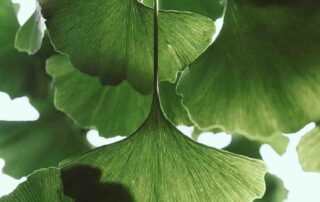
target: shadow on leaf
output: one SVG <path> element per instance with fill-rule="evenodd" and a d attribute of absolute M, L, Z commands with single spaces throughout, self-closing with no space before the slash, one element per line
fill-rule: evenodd
<path fill-rule="evenodd" d="M 101 183 L 100 180 L 102 173 L 100 169 L 99 169 L 84 165 L 80 165 L 64 170 L 62 170 L 61 175 L 64 187 L 64 194 L 72 198 L 77 202 L 133 202 L 134 200 L 131 194 L 123 185 L 116 183 Z"/>

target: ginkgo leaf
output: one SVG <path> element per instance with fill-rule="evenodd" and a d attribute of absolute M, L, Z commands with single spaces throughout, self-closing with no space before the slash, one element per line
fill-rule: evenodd
<path fill-rule="evenodd" d="M 253 201 L 255 202 L 283 202 L 288 196 L 288 191 L 284 186 L 283 181 L 277 177 L 271 174 L 267 173 L 266 178 L 265 176 L 266 186 L 266 190 L 265 194 L 262 199 L 257 199 Z"/>
<path fill-rule="evenodd" d="M 12 4 L 10 0 L 4 0 L 0 2 L 0 11 L 1 15 L 0 20 L 0 70 L 0 91 L 7 92 L 13 98 L 24 96 L 29 96 L 33 98 L 46 98 L 48 94 L 48 83 L 49 81 L 44 70 L 45 62 L 46 58 L 53 54 L 53 49 L 49 42 L 48 36 L 44 38 L 43 45 L 38 53 L 33 56 L 28 57 L 27 54 L 18 52 L 14 47 L 15 39 L 15 35 L 19 28 L 19 25 Z"/>
<path fill-rule="evenodd" d="M 151 104 L 151 96 L 144 96 L 136 91 L 126 82 L 124 82 L 118 86 L 104 86 L 100 83 L 98 78 L 93 78 L 80 72 L 72 66 L 68 59 L 64 56 L 52 56 L 47 62 L 47 71 L 54 79 L 53 85 L 56 89 L 55 96 L 55 104 L 58 109 L 66 113 L 73 118 L 83 127 L 89 129 L 98 129 L 100 134 L 109 137 L 120 135 L 128 135 L 134 132 L 143 122 L 147 117 Z"/>
<path fill-rule="evenodd" d="M 77 200 L 91 196 L 90 198 L 101 198 L 105 192 L 103 187 L 110 183 L 121 185 L 133 199 L 132 201 L 227 201 L 250 201 L 263 195 L 265 188 L 263 177 L 267 169 L 262 162 L 252 159 L 207 147 L 199 144 L 186 137 L 164 118 L 158 107 L 153 107 L 150 116 L 137 132 L 128 138 L 120 142 L 99 148 L 89 153 L 64 161 L 61 165 L 64 184 L 65 194 Z M 91 191 L 90 187 L 98 182 L 100 191 Z"/>
<path fill-rule="evenodd" d="M 34 170 L 50 166 L 58 165 L 60 161 L 74 155 L 85 152 L 90 150 L 90 146 L 86 140 L 85 132 L 75 127 L 71 121 L 66 119 L 61 113 L 56 111 L 52 103 L 51 105 L 49 100 L 48 103 L 40 103 L 37 105 L 43 105 L 40 111 L 40 119 L 36 121 L 24 122 L 10 122 L 0 121 L 0 158 L 3 158 L 6 162 L 4 172 L 17 178 L 30 174 Z"/>
<path fill-rule="evenodd" d="M 26 21 L 24 25 L 20 27 L 16 35 L 15 42 L 15 46 L 19 51 L 29 53 L 27 54 L 32 55 L 36 53 L 41 47 L 42 41 L 44 34 L 45 27 L 44 22 L 44 20 L 41 15 L 40 7 L 38 3 L 38 1 L 35 2 L 37 2 L 35 11 L 30 18 Z"/>
<path fill-rule="evenodd" d="M 75 201 L 63 194 L 63 183 L 62 183 L 60 170 L 56 168 L 47 168 L 49 169 L 44 169 L 36 172 L 29 176 L 27 181 L 19 185 L 15 191 L 11 194 L 7 196 L 0 198 L 1 202 L 42 202 L 70 202 Z"/>
<path fill-rule="evenodd" d="M 153 10 L 145 6 L 136 0 L 94 0 L 90 1 L 82 0 L 62 0 L 56 1 L 40 0 L 43 15 L 46 20 L 46 24 L 50 34 L 51 39 L 57 50 L 67 54 L 74 66 L 83 72 L 93 76 L 98 76 L 104 84 L 118 84 L 125 79 L 136 89 L 145 94 L 151 92 L 153 79 Z M 160 13 L 159 22 L 159 63 L 160 69 L 159 76 L 161 81 L 166 81 L 175 82 L 178 72 L 192 62 L 210 45 L 212 36 L 215 30 L 213 22 L 208 18 L 187 12 L 164 11 Z"/>
<path fill-rule="evenodd" d="M 161 10 L 162 9 L 169 10 L 188 11 L 200 14 L 208 17 L 212 19 L 212 20 L 216 20 L 218 18 L 222 17 L 227 1 L 228 0 L 200 0 L 202 1 L 194 0 L 174 0 L 176 1 L 168 0 L 162 0 L 159 2 Z M 153 4 L 153 0 L 143 0 L 143 4 L 150 6 L 154 5 Z"/>
<path fill-rule="evenodd" d="M 26 175 L 39 168 L 56 165 L 62 160 L 70 156 L 89 150 L 90 148 L 85 138 L 83 131 L 68 122 L 62 114 L 56 111 L 51 100 L 49 83 L 51 83 L 45 71 L 45 61 L 54 51 L 46 36 L 40 51 L 36 55 L 28 57 L 26 53 L 19 53 L 14 47 L 15 34 L 19 27 L 15 13 L 10 0 L 0 1 L 0 25 L 6 30 L 0 29 L 0 40 L 1 44 L 0 49 L 0 91 L 6 92 L 14 98 L 28 95 L 31 103 L 40 113 L 40 119 L 34 122 L 0 122 L 0 158 L 4 158 L 6 162 L 6 166 L 4 172 L 18 178 Z"/>
<path fill-rule="evenodd" d="M 54 56 L 47 61 L 47 71 L 53 78 L 53 85 L 56 90 L 55 95 L 55 103 L 57 108 L 71 117 L 84 128 L 91 129 L 97 129 L 102 136 L 110 137 L 120 135 L 127 136 L 133 133 L 143 122 L 146 118 L 150 109 L 151 103 L 151 96 L 144 96 L 137 92 L 126 82 L 116 86 L 103 86 L 97 78 L 93 78 L 80 72 L 72 66 L 68 59 L 64 56 Z M 171 84 L 163 81 L 160 85 L 161 103 L 164 110 L 170 121 L 177 125 L 189 125 L 191 124 L 187 114 L 181 103 L 181 97 L 175 93 L 175 84 Z"/>
<path fill-rule="evenodd" d="M 288 191 L 284 186 L 282 180 L 275 176 L 269 173 L 265 176 L 266 186 L 266 191 L 263 197 L 260 199 L 255 200 L 255 202 L 280 202 L 284 201 L 287 197 L 288 195 Z M 235 137 L 234 135 L 231 144 L 227 147 L 223 149 L 225 150 L 234 153 L 258 159 L 262 159 L 260 152 L 261 143 L 260 143 L 256 141 L 251 141 L 247 139 L 242 136 L 236 135 Z M 287 145 L 288 141 L 287 141 L 285 145 Z"/>
<path fill-rule="evenodd" d="M 274 138 L 268 141 L 269 142 L 263 141 L 263 142 L 251 140 L 239 135 L 233 135 L 233 139 L 231 143 L 226 149 L 228 151 L 239 154 L 248 156 L 252 158 L 261 158 L 261 156 L 259 152 L 259 147 L 260 149 L 261 145 L 266 143 L 270 145 L 277 153 L 281 155 L 284 154 L 286 150 L 289 143 L 289 139 L 286 137 L 282 135 L 277 136 L 273 137 Z"/>
<path fill-rule="evenodd" d="M 191 118 L 200 129 L 207 130 L 218 128 L 233 134 L 242 134 L 254 139 L 267 140 L 271 135 L 296 131 L 309 122 L 320 119 L 320 88 L 318 84 L 320 80 L 320 25 L 320 2 L 311 0 L 305 1 L 280 1 L 229 0 L 224 19 L 224 25 L 220 34 L 213 45 L 192 65 L 183 74 L 178 84 L 177 92 L 183 96 L 183 103 L 186 107 Z"/>
<path fill-rule="evenodd" d="M 310 132 L 304 136 L 302 138 L 299 144 L 297 149 L 299 157 L 300 162 L 302 166 L 305 171 L 318 172 L 320 172 L 320 129 L 318 125 L 317 127 Z"/>
<path fill-rule="evenodd" d="M 161 82 L 159 86 L 161 103 L 163 109 L 166 116 L 174 125 L 179 126 L 192 126 L 193 124 L 189 118 L 189 117 L 186 110 L 183 106 L 181 102 L 182 102 L 182 100 L 181 96 L 177 95 L 176 90 L 176 83 L 174 84 L 167 82 Z"/>

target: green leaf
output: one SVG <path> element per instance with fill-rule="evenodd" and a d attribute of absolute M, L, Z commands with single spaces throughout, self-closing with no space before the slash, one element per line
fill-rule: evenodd
<path fill-rule="evenodd" d="M 186 107 L 191 118 L 199 128 L 206 131 L 218 128 L 233 134 L 243 134 L 252 139 L 267 140 L 274 134 L 287 133 L 299 130 L 303 126 L 311 121 L 320 119 L 320 89 L 318 84 L 320 80 L 320 36 L 320 10 L 319 1 L 280 1 L 229 0 L 224 20 L 224 25 L 219 36 L 213 45 L 189 68 L 183 74 L 178 84 L 177 92 L 183 96 L 183 103 Z"/>
<path fill-rule="evenodd" d="M 85 138 L 84 133 L 66 120 L 63 114 L 56 111 L 51 100 L 49 82 L 49 78 L 46 74 L 44 67 L 46 58 L 54 52 L 49 42 L 49 38 L 45 36 L 42 48 L 36 55 L 28 57 L 27 54 L 17 52 L 14 48 L 15 34 L 19 27 L 13 7 L 10 0 L 5 0 L 0 2 L 0 25 L 6 29 L 0 29 L 0 40 L 1 44 L 0 49 L 0 91 L 6 92 L 12 97 L 29 96 L 30 100 L 34 107 L 40 111 L 40 119 L 34 122 L 0 122 L 0 157 L 5 159 L 6 165 L 4 172 L 18 178 L 26 175 L 37 169 L 58 164 L 61 160 L 73 155 L 89 150 L 90 148 Z"/>
<path fill-rule="evenodd" d="M 261 156 L 259 150 L 262 144 L 265 143 L 269 144 L 277 153 L 281 155 L 285 153 L 287 147 L 289 142 L 288 138 L 284 136 L 276 136 L 271 140 L 269 142 L 265 142 L 255 141 L 242 137 L 244 136 L 237 135 L 233 135 L 233 139 L 230 145 L 226 148 L 224 148 L 228 151 L 239 154 L 248 156 L 252 158 L 257 158 L 261 159 Z"/>
<path fill-rule="evenodd" d="M 42 40 L 44 36 L 45 25 L 44 24 L 44 20 L 41 15 L 40 7 L 37 0 L 36 8 L 35 12 L 32 15 L 26 22 L 23 26 L 20 27 L 16 35 L 15 42 L 15 46 L 19 51 L 29 53 L 27 54 L 32 55 L 34 54 L 41 48 Z"/>
<path fill-rule="evenodd" d="M 158 3 L 160 3 L 160 7 L 161 9 L 172 10 L 184 11 L 188 11 L 200 14 L 208 17 L 214 20 L 221 17 L 223 14 L 227 0 L 213 0 L 215 1 L 209 0 L 200 0 L 202 1 L 194 0 L 174 0 L 176 1 L 169 0 L 162 0 Z M 153 4 L 153 0 L 143 0 L 144 5 L 152 6 Z"/>
<path fill-rule="evenodd" d="M 288 194 L 288 190 L 284 187 L 282 180 L 273 175 L 269 173 L 265 176 L 266 186 L 266 191 L 263 197 L 260 199 L 255 200 L 255 202 L 281 202 L 285 200 L 286 199 Z M 260 143 L 256 141 L 251 141 L 245 138 L 238 135 L 234 136 L 233 135 L 233 139 L 230 145 L 224 149 L 224 150 L 238 154 L 247 156 L 252 158 L 261 159 L 262 159 L 260 152 L 261 143 Z M 288 139 L 286 142 L 282 142 L 287 146 L 288 142 Z M 281 140 L 278 141 L 281 142 Z"/>
<path fill-rule="evenodd" d="M 85 0 L 66 0 L 54 1 L 40 0 L 43 15 L 53 43 L 58 51 L 68 54 L 71 61 L 74 66 L 83 72 L 93 76 L 98 76 L 104 84 L 118 84 L 125 79 L 136 89 L 145 94 L 151 92 L 153 79 L 153 10 L 140 3 L 136 0 L 109 0 L 107 1 L 95 0 L 89 2 Z M 213 22 L 209 19 L 200 15 L 187 12 L 161 11 L 159 19 L 159 63 L 160 69 L 159 76 L 161 81 L 166 81 L 175 82 L 178 72 L 191 63 L 210 45 L 212 36 L 215 30 Z"/>
<path fill-rule="evenodd" d="M 161 82 L 159 86 L 160 94 L 161 104 L 164 110 L 164 112 L 166 116 L 174 125 L 179 126 L 183 125 L 184 126 L 192 126 L 193 124 L 190 120 L 186 110 L 183 106 L 181 102 L 182 99 L 181 96 L 177 95 L 176 90 L 176 83 L 174 84 L 167 82 Z"/>
<path fill-rule="evenodd" d="M 16 201 L 25 202 L 29 201 L 36 202 L 69 202 L 74 201 L 68 197 L 63 194 L 63 184 L 61 179 L 61 175 L 59 169 L 55 168 L 49 168 L 38 171 L 33 174 L 29 176 L 27 181 L 19 185 L 15 191 L 11 194 L 0 199 L 1 202 L 18 202 Z"/>
<path fill-rule="evenodd" d="M 128 135 L 134 132 L 143 122 L 147 116 L 151 105 L 151 96 L 144 96 L 135 91 L 127 82 L 125 82 L 118 86 L 103 86 L 97 78 L 93 78 L 80 72 L 74 68 L 66 57 L 62 56 L 52 56 L 47 62 L 47 71 L 54 79 L 53 85 L 56 89 L 55 96 L 55 104 L 57 108 L 72 117 L 82 126 L 87 129 L 97 128 L 102 135 L 109 137 L 120 135 Z"/>
<path fill-rule="evenodd" d="M 99 148 L 87 154 L 71 159 L 65 161 L 61 164 L 66 195 L 78 200 L 91 194 L 91 198 L 99 198 L 103 197 L 103 191 L 93 192 L 88 191 L 92 185 L 98 183 L 102 187 L 109 183 L 117 184 L 124 188 L 128 195 L 132 197 L 133 201 L 221 201 L 230 202 L 235 200 L 240 201 L 250 201 L 263 195 L 265 187 L 263 178 L 266 171 L 266 168 L 262 162 L 252 159 L 207 147 L 199 144 L 186 137 L 173 126 L 155 106 L 149 117 L 139 130 L 129 138 L 117 143 Z"/>
<path fill-rule="evenodd" d="M 6 167 L 4 168 L 4 172 L 14 177 L 19 178 L 28 174 L 37 169 L 45 167 L 57 165 L 62 160 L 74 155 L 90 150 L 90 146 L 86 140 L 85 132 L 77 128 L 60 113 L 56 111 L 49 100 L 47 104 L 42 101 L 38 106 L 42 105 L 40 112 L 41 115 L 39 120 L 32 122 L 10 122 L 0 121 L 0 157 L 6 161 Z"/>
<path fill-rule="evenodd" d="M 89 129 L 97 129 L 102 136 L 110 137 L 120 135 L 127 136 L 133 133 L 143 122 L 146 118 L 150 109 L 151 103 L 151 96 L 144 96 L 135 91 L 126 81 L 117 86 L 103 86 L 97 78 L 93 78 L 80 72 L 74 68 L 66 57 L 62 56 L 54 56 L 47 61 L 47 71 L 53 78 L 53 85 L 55 89 L 55 105 L 61 111 L 67 114 L 84 128 Z M 175 93 L 175 84 L 171 84 L 167 82 L 162 82 L 160 86 L 162 106 L 168 118 L 176 125 L 187 125 L 191 124 L 185 110 L 182 106 L 181 101 L 181 97 Z"/>
<path fill-rule="evenodd" d="M 305 171 L 316 172 L 320 172 L 320 160 L 319 156 L 320 152 L 320 129 L 318 125 L 317 127 L 310 132 L 303 136 L 299 144 L 297 149 L 300 162 L 302 166 Z"/>
<path fill-rule="evenodd" d="M 258 199 L 253 202 L 283 202 L 288 196 L 288 190 L 285 188 L 283 183 L 282 180 L 271 174 L 267 173 L 266 177 L 265 175 L 266 187 L 266 192 L 262 199 Z"/>
<path fill-rule="evenodd" d="M 52 46 L 50 45 L 48 37 L 45 37 L 42 48 L 36 55 L 29 57 L 24 53 L 19 53 L 14 47 L 15 39 L 15 35 L 19 28 L 19 25 L 12 4 L 10 0 L 4 0 L 0 2 L 0 45 L 0 91 L 7 92 L 13 98 L 24 96 L 26 95 L 32 98 L 46 98 L 48 95 L 48 78 L 43 70 L 45 65 L 45 59 L 54 53 Z"/>

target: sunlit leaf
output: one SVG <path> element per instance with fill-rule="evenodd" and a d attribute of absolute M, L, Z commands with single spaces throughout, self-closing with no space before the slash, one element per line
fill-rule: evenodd
<path fill-rule="evenodd" d="M 288 191 L 284 186 L 283 182 L 280 179 L 273 175 L 268 173 L 265 177 L 266 185 L 266 191 L 263 197 L 263 198 L 255 200 L 255 202 L 280 202 L 284 201 L 287 197 L 288 193 Z M 231 143 L 228 147 L 224 148 L 224 150 L 232 152 L 238 154 L 258 159 L 262 159 L 260 152 L 261 143 L 260 143 L 256 141 L 251 141 L 243 137 L 237 135 L 233 137 L 233 139 Z M 287 146 L 288 140 L 287 139 L 285 146 L 286 144 Z"/>
<path fill-rule="evenodd" d="M 95 0 L 91 1 L 81 0 L 64 0 L 56 1 L 40 0 L 43 16 L 47 19 L 46 24 L 56 49 L 64 53 L 67 53 L 71 60 L 72 64 L 83 72 L 99 77 L 104 84 L 118 84 L 125 79 L 136 89 L 143 93 L 148 93 L 152 90 L 153 72 L 153 10 L 147 7 L 135 0 Z M 187 12 L 161 12 L 159 19 L 159 29 L 160 35 L 159 44 L 160 70 L 159 75 L 161 80 L 173 82 L 176 80 L 177 73 L 197 58 L 207 47 L 211 42 L 211 38 L 214 32 L 214 26 L 212 21 L 205 17 Z"/>
<path fill-rule="evenodd" d="M 168 0 L 160 0 L 159 3 L 160 3 L 160 7 L 161 9 L 172 10 L 184 11 L 188 11 L 200 14 L 208 17 L 214 20 L 221 17 L 225 8 L 225 7 L 227 0 L 200 0 L 202 1 L 194 0 L 174 0 L 176 1 Z M 143 0 L 144 5 L 152 6 L 153 4 L 153 0 Z"/>
<path fill-rule="evenodd" d="M 266 191 L 262 199 L 257 199 L 253 202 L 283 202 L 288 196 L 288 190 L 285 188 L 283 183 L 282 180 L 271 174 L 267 173 L 266 177 L 265 175 L 266 187 Z"/>
<path fill-rule="evenodd" d="M 265 141 L 263 142 L 256 141 L 250 140 L 239 135 L 234 135 L 231 144 L 225 149 L 228 151 L 239 154 L 247 156 L 254 158 L 261 158 L 261 156 L 259 152 L 259 149 L 263 143 L 267 143 Z M 280 136 L 275 137 L 267 142 L 278 154 L 282 154 L 285 152 L 289 142 L 289 140 L 287 137 L 278 135 Z"/>
<path fill-rule="evenodd" d="M 95 128 L 99 130 L 100 134 L 110 137 L 120 135 L 128 135 L 134 132 L 143 122 L 147 116 L 151 105 L 151 96 L 144 96 L 137 92 L 126 82 L 125 82 L 118 86 L 102 86 L 98 78 L 93 78 L 80 72 L 74 68 L 66 57 L 62 56 L 54 56 L 47 61 L 47 71 L 55 79 L 53 84 L 56 89 L 55 98 L 55 103 L 58 109 L 66 113 L 72 117 L 81 125 L 85 128 L 90 129 Z"/>
<path fill-rule="evenodd" d="M 151 105 L 151 96 L 144 96 L 134 90 L 126 81 L 117 86 L 103 86 L 97 78 L 93 78 L 80 72 L 72 66 L 68 59 L 64 56 L 54 56 L 47 61 L 47 71 L 54 78 L 53 85 L 56 90 L 55 97 L 55 103 L 57 108 L 70 116 L 83 127 L 89 129 L 97 129 L 102 136 L 110 137 L 120 135 L 126 136 L 132 134 L 143 122 L 147 116 Z M 168 118 L 176 125 L 187 125 L 191 124 L 185 110 L 181 104 L 181 98 L 175 92 L 175 84 L 171 84 L 167 82 L 162 82 L 160 86 L 162 106 Z"/>
<path fill-rule="evenodd" d="M 307 171 L 320 172 L 320 129 L 318 125 L 317 127 L 310 132 L 304 136 L 302 138 L 297 148 L 300 161 L 301 164 L 304 170 Z"/>
<path fill-rule="evenodd" d="M 235 201 L 249 201 L 255 198 L 262 196 L 264 191 L 264 182 L 263 178 L 266 171 L 264 164 L 257 160 L 247 158 L 207 147 L 194 142 L 181 133 L 165 119 L 163 114 L 158 109 L 153 108 L 151 115 L 139 130 L 129 138 L 123 141 L 97 149 L 87 154 L 66 161 L 61 164 L 65 189 L 65 193 L 69 196 L 77 200 L 91 194 L 93 198 L 101 198 L 104 192 L 89 192 L 86 183 L 93 184 L 99 182 L 101 191 L 109 183 L 119 184 L 127 191 L 128 195 L 132 197 L 132 201 Z M 81 180 L 76 176 L 82 176 Z"/>
<path fill-rule="evenodd" d="M 44 34 L 45 27 L 44 23 L 44 19 L 42 18 L 39 4 L 37 3 L 36 9 L 35 11 L 30 18 L 26 21 L 24 25 L 20 27 L 16 35 L 15 42 L 15 47 L 20 51 L 25 52 L 31 55 L 35 54 L 41 47 L 42 41 Z"/>
<path fill-rule="evenodd" d="M 263 140 L 268 139 L 271 135 L 296 131 L 311 121 L 320 119 L 320 89 L 319 85 L 320 79 L 320 4 L 319 0 L 295 1 L 281 1 L 229 0 L 224 20 L 222 31 L 215 42 L 190 68 L 185 71 L 179 82 L 177 92 L 183 96 L 183 103 L 187 108 L 191 118 L 203 131 L 218 128 L 233 134 L 243 134 L 251 138 Z"/>
<path fill-rule="evenodd" d="M 1 202 L 32 202 L 72 202 L 73 200 L 63 194 L 63 184 L 61 178 L 60 170 L 56 168 L 47 168 L 49 169 L 44 169 L 36 172 L 28 177 L 28 180 L 20 185 L 18 187 L 13 193 L 0 199 Z"/>
<path fill-rule="evenodd" d="M 159 87 L 160 91 L 161 105 L 163 106 L 165 114 L 170 121 L 175 125 L 177 126 L 181 125 L 188 126 L 192 126 L 193 124 L 190 120 L 186 110 L 182 105 L 182 100 L 181 96 L 177 95 L 176 92 L 176 84 L 174 84 L 167 82 L 161 82 Z"/>

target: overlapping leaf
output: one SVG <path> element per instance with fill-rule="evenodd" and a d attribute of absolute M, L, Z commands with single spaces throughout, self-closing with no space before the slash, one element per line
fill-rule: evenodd
<path fill-rule="evenodd" d="M 45 29 L 44 20 L 41 15 L 40 7 L 38 3 L 38 1 L 36 1 L 36 9 L 30 18 L 26 21 L 24 25 L 20 27 L 16 35 L 15 46 L 19 51 L 25 52 L 31 55 L 35 54 L 41 47 L 43 36 L 44 38 L 44 31 Z"/>
<path fill-rule="evenodd" d="M 268 173 L 265 177 L 266 185 L 266 191 L 263 197 L 263 198 L 255 200 L 255 202 L 280 202 L 284 201 L 287 197 L 288 195 L 288 191 L 284 186 L 283 182 L 280 179 L 273 175 Z M 236 135 L 238 136 L 234 136 L 232 141 L 230 145 L 224 149 L 224 150 L 232 152 L 237 154 L 244 155 L 249 157 L 258 159 L 262 159 L 260 152 L 261 143 L 255 141 L 251 141 L 243 137 Z M 280 139 L 280 142 L 284 143 L 282 139 L 282 142 Z"/>
<path fill-rule="evenodd" d="M 33 122 L 0 122 L 0 157 L 6 160 L 5 172 L 15 177 L 20 177 L 31 173 L 33 170 L 53 165 L 57 165 L 59 161 L 77 153 L 86 151 L 90 148 L 86 141 L 83 131 L 76 128 L 73 124 L 66 121 L 64 116 L 55 110 L 52 103 L 52 97 L 50 96 L 49 79 L 45 72 L 45 59 L 54 52 L 46 37 L 43 47 L 37 54 L 31 57 L 26 54 L 17 52 L 14 48 L 15 36 L 19 26 L 10 0 L 4 0 L 0 2 L 0 23 L 1 27 L 0 32 L 0 90 L 6 92 L 12 97 L 18 97 L 28 95 L 32 103 L 40 112 L 40 120 Z"/>
<path fill-rule="evenodd" d="M 72 66 L 68 59 L 64 56 L 54 56 L 47 61 L 47 71 L 54 79 L 53 86 L 57 89 L 55 95 L 55 103 L 58 109 L 68 114 L 72 117 L 81 125 L 86 128 L 91 129 L 95 128 L 99 130 L 100 134 L 110 137 L 120 135 L 128 135 L 134 132 L 143 122 L 147 116 L 151 105 L 151 96 L 144 96 L 134 90 L 129 84 L 125 82 L 118 86 L 103 86 L 97 78 L 93 78 L 80 72 Z"/>
<path fill-rule="evenodd" d="M 80 72 L 72 66 L 68 59 L 64 56 L 54 56 L 47 61 L 47 70 L 54 80 L 53 85 L 56 89 L 55 98 L 56 107 L 70 116 L 83 127 L 89 129 L 97 129 L 102 136 L 110 137 L 120 135 L 127 136 L 133 133 L 143 122 L 147 116 L 151 105 L 151 96 L 144 96 L 137 92 L 126 82 L 118 86 L 103 86 L 97 78 L 93 78 Z M 162 82 L 160 86 L 162 106 L 168 118 L 176 125 L 191 125 L 185 110 L 181 104 L 181 98 L 175 92 L 175 84 L 171 84 L 167 82 Z"/>
<path fill-rule="evenodd" d="M 148 93 L 152 90 L 153 72 L 153 12 L 151 8 L 145 6 L 136 0 L 108 0 L 110 1 L 98 0 L 89 1 L 83 0 L 60 0 L 56 1 L 40 0 L 43 16 L 47 19 L 46 24 L 56 49 L 68 55 L 75 67 L 88 74 L 99 77 L 104 84 L 117 84 L 126 79 L 134 88 L 143 93 Z M 196 14 L 185 12 L 161 12 L 159 20 L 159 52 L 160 80 L 174 82 L 178 72 L 196 59 L 207 47 L 211 42 L 211 38 L 214 32 L 214 27 L 213 22 L 209 19 Z"/>
<path fill-rule="evenodd" d="M 188 11 L 200 14 L 208 17 L 214 20 L 218 19 L 218 18 L 222 17 L 227 1 L 228 0 L 204 0 L 200 1 L 196 0 L 174 0 L 176 1 L 168 0 L 162 0 L 158 3 L 160 3 L 160 9 L 171 10 L 184 11 Z M 153 4 L 153 0 L 143 0 L 144 5 L 152 6 Z"/>
<path fill-rule="evenodd" d="M 320 129 L 318 125 L 317 127 L 303 137 L 302 137 L 301 141 L 298 146 L 298 153 L 300 161 L 301 164 L 304 170 L 309 171 L 316 172 L 320 172 Z"/>
<path fill-rule="evenodd" d="M 23 201 L 42 202 L 72 202 L 73 200 L 63 194 L 63 184 L 61 178 L 60 170 L 56 168 L 49 168 L 39 171 L 35 172 L 33 175 L 29 176 L 27 181 L 22 184 L 11 194 L 0 199 L 1 202 L 11 202 L 18 201 L 25 202 Z"/>
<path fill-rule="evenodd" d="M 215 42 L 182 76 L 178 85 L 178 93 L 183 96 L 183 103 L 187 108 L 192 120 L 203 130 L 210 130 L 214 128 L 219 128 L 232 133 L 244 134 L 251 138 L 263 140 L 269 139 L 271 135 L 282 132 L 292 132 L 298 130 L 308 122 L 320 119 L 320 88 L 318 84 L 320 80 L 320 4 L 319 0 L 297 1 L 280 1 L 229 0 L 224 20 L 224 25 L 220 34 Z"/>
<path fill-rule="evenodd" d="M 40 111 L 41 116 L 39 120 L 32 122 L 10 122 L 0 121 L 0 157 L 6 161 L 4 172 L 18 178 L 29 174 L 37 169 L 46 167 L 56 165 L 62 160 L 76 154 L 82 153 L 91 149 L 85 138 L 85 131 L 82 131 L 74 126 L 73 123 L 60 113 L 55 110 L 52 104 L 48 101 L 49 106 L 42 106 L 44 110 Z M 41 104 L 45 104 L 43 101 Z"/>
<path fill-rule="evenodd" d="M 89 153 L 66 161 L 61 164 L 64 194 L 76 200 L 93 201 L 98 199 L 104 201 L 211 201 L 234 201 L 245 202 L 261 196 L 264 191 L 264 182 L 265 166 L 260 161 L 206 147 L 196 143 L 186 137 L 165 119 L 158 105 L 154 105 L 150 116 L 140 129 L 128 139 L 114 144 L 99 148 Z M 34 194 L 33 198 L 51 191 L 46 189 L 38 189 Z"/>

